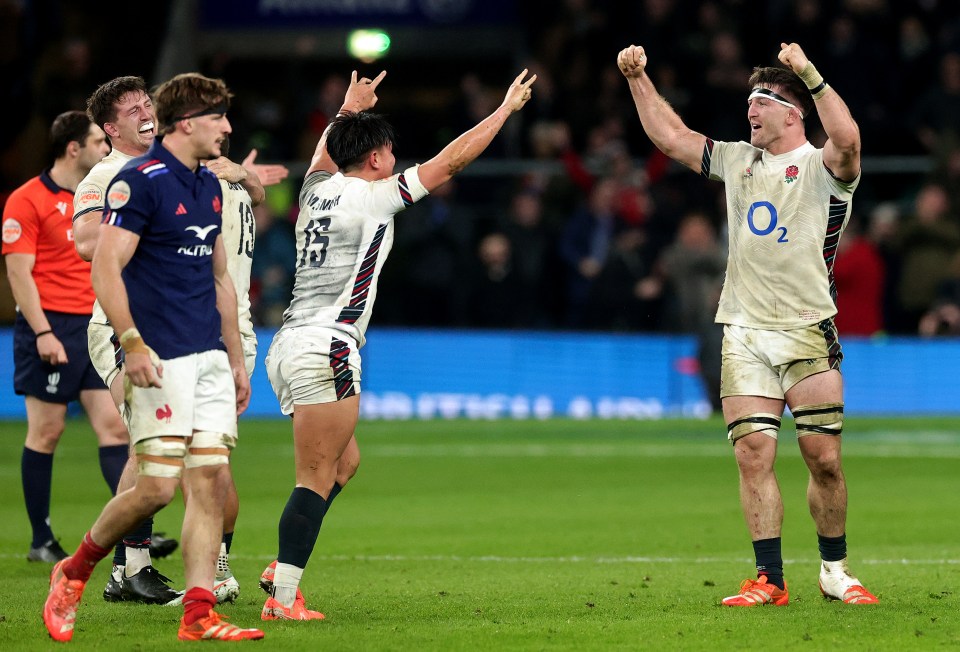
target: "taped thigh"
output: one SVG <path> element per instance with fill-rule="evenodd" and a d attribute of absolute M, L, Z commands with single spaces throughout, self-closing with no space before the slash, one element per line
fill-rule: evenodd
<path fill-rule="evenodd" d="M 196 431 L 191 439 L 185 460 L 185 468 L 194 468 L 202 466 L 215 466 L 229 463 L 229 454 L 236 444 L 236 437 L 228 434 L 209 431 Z"/>
<path fill-rule="evenodd" d="M 138 460 L 138 474 L 143 476 L 167 478 L 180 478 L 184 467 L 184 459 L 187 453 L 187 449 L 185 439 L 181 437 L 151 437 L 135 443 L 134 450 Z M 163 460 L 154 459 L 146 459 L 146 457 L 160 458 Z"/>
<path fill-rule="evenodd" d="M 844 402 L 837 403 L 827 403 L 799 406 L 791 410 L 795 420 L 798 437 L 813 434 L 841 435 L 842 430 L 844 411 Z"/>
<path fill-rule="evenodd" d="M 774 439 L 778 439 L 778 433 L 781 423 L 781 418 L 775 414 L 769 413 L 755 413 L 743 417 L 728 424 L 728 440 L 733 443 L 740 438 L 755 432 L 761 432 Z"/>

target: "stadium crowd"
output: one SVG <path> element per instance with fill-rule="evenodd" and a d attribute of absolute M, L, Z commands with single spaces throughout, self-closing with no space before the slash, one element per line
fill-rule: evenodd
<path fill-rule="evenodd" d="M 521 58 L 481 63 L 466 57 L 446 63 L 441 71 L 457 77 L 412 77 L 418 64 L 384 59 L 364 73 L 388 69 L 387 83 L 412 89 L 378 107 L 411 131 L 399 134 L 397 157 L 402 161 L 419 160 L 495 106 L 501 84 L 518 62 L 538 75 L 537 92 L 515 126 L 489 148 L 487 159 L 526 163 L 459 178 L 398 218 L 394 253 L 382 276 L 375 324 L 444 327 L 574 329 L 685 332 L 719 343 L 713 317 L 725 267 L 725 221 L 722 185 L 688 174 L 650 146 L 614 61 L 617 43 L 643 43 L 651 58 L 650 70 L 657 87 L 691 126 L 722 141 L 747 139 L 746 81 L 753 65 L 773 65 L 780 39 L 804 43 L 811 60 L 846 98 L 862 132 L 865 173 L 835 267 L 840 308 L 837 325 L 841 335 L 960 334 L 960 6 L 945 0 L 776 0 L 758 5 L 742 0 L 653 0 L 621 2 L 539 0 L 517 3 Z M 164 35 L 137 35 L 141 46 L 117 69 L 118 44 L 94 39 L 92 18 L 62 2 L 0 2 L 6 36 L 0 59 L 7 80 L 4 105 L 11 109 L 0 147 L 0 199 L 42 168 L 45 127 L 61 111 L 80 108 L 92 88 L 113 74 L 150 74 Z M 262 161 L 305 162 L 342 97 L 349 62 L 242 60 L 225 53 L 201 61 L 202 72 L 224 78 L 239 97 L 231 116 L 238 155 L 257 147 Z M 278 326 L 293 289 L 297 180 L 256 209 L 257 246 L 251 291 L 255 321 L 264 326 Z M 919 161 L 930 164 L 902 169 L 868 162 Z M 815 146 L 825 138 L 814 120 L 807 128 Z M 13 301 L 6 295 L 0 317 L 12 322 Z M 170 7 L 159 7 L 156 24 L 164 25 Z"/>

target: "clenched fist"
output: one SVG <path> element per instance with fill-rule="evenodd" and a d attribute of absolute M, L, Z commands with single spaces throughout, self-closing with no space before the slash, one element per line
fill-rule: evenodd
<path fill-rule="evenodd" d="M 631 45 L 620 52 L 617 58 L 617 64 L 624 76 L 628 78 L 638 78 L 643 75 L 647 61 L 644 48 L 640 46 Z"/>
<path fill-rule="evenodd" d="M 799 45 L 795 43 L 788 44 L 786 43 L 781 43 L 781 50 L 778 55 L 778 59 L 784 64 L 790 67 L 794 73 L 799 74 L 806 66 L 810 62 Z"/>

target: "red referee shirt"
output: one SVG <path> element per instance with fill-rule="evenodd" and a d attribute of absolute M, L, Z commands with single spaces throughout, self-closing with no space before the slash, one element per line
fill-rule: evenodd
<path fill-rule="evenodd" d="M 2 254 L 22 253 L 35 255 L 35 263 L 32 274 L 40 295 L 41 306 L 45 310 L 76 314 L 91 314 L 95 298 L 91 281 L 91 265 L 80 258 L 75 249 L 72 230 L 73 192 L 59 187 L 46 170 L 11 193 L 4 208 L 2 227 Z"/>

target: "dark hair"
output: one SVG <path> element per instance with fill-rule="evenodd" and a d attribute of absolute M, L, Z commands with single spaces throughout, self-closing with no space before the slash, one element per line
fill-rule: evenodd
<path fill-rule="evenodd" d="M 799 107 L 805 119 L 815 111 L 815 103 L 804 82 L 793 71 L 780 67 L 755 67 L 749 79 L 750 89 L 759 86 L 770 88 L 774 87 L 789 100 Z"/>
<path fill-rule="evenodd" d="M 109 81 L 99 86 L 87 100 L 87 112 L 93 122 L 102 128 L 108 122 L 114 122 L 117 118 L 116 105 L 127 93 L 139 93 L 148 94 L 144 78 L 137 76 L 122 76 Z"/>
<path fill-rule="evenodd" d="M 68 111 L 57 116 L 50 127 L 50 141 L 54 159 L 64 156 L 69 142 L 77 142 L 83 147 L 89 134 L 89 130 L 92 123 L 90 118 L 84 111 Z"/>
<path fill-rule="evenodd" d="M 326 144 L 328 153 L 339 168 L 347 171 L 361 166 L 367 155 L 372 151 L 395 143 L 396 139 L 394 129 L 382 114 L 363 112 L 349 112 L 338 115 L 331 122 Z"/>
<path fill-rule="evenodd" d="M 233 95 L 222 80 L 206 77 L 198 73 L 182 73 L 163 83 L 154 90 L 153 95 L 156 106 L 156 114 L 159 125 L 159 133 L 166 134 L 174 130 L 176 122 L 192 115 L 212 109 L 217 113 L 226 113 Z"/>

